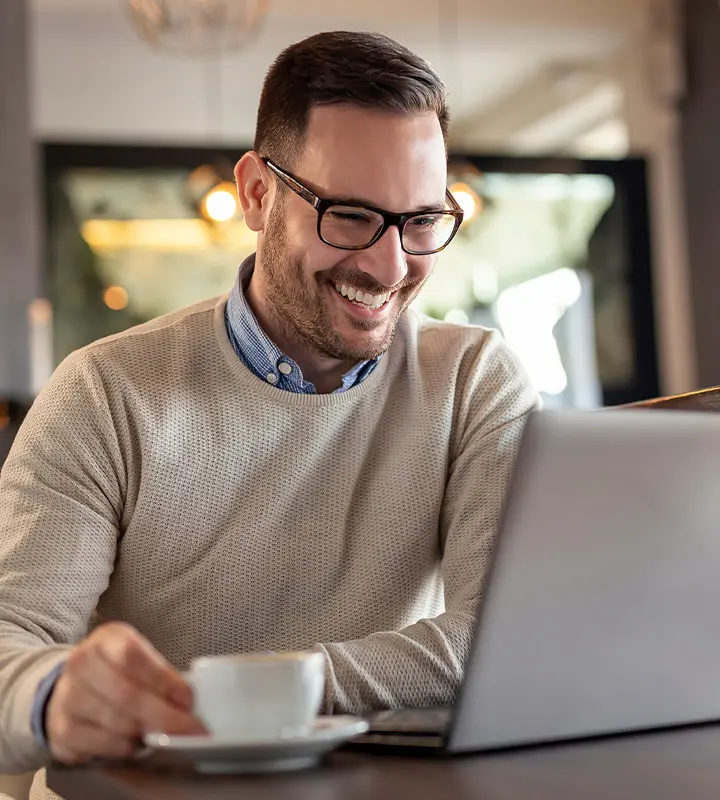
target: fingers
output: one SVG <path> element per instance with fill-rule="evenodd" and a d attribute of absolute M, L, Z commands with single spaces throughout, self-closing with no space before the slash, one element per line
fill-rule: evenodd
<path fill-rule="evenodd" d="M 192 693 L 188 685 L 163 657 L 144 637 L 131 627 L 120 623 L 114 623 L 106 628 L 104 636 L 98 638 L 98 653 L 121 674 L 155 694 L 186 710 L 192 708 Z"/>
<path fill-rule="evenodd" d="M 149 642 L 130 626 L 113 622 L 98 628 L 71 653 L 48 703 L 46 717 L 46 727 L 50 748 L 54 757 L 66 763 L 80 763 L 92 757 L 118 758 L 130 755 L 144 732 L 161 731 L 173 734 L 199 735 L 206 733 L 204 726 L 190 713 L 193 692 L 185 681 L 152 646 Z"/>
<path fill-rule="evenodd" d="M 102 707 L 108 715 L 114 714 L 120 719 L 125 717 L 136 722 L 137 733 L 149 731 L 161 731 L 178 734 L 201 734 L 205 729 L 189 712 L 178 707 L 134 680 L 134 676 L 125 675 L 106 661 L 98 652 L 88 651 L 75 657 L 70 667 L 70 675 L 74 678 L 68 702 L 86 706 L 93 704 Z"/>
<path fill-rule="evenodd" d="M 138 723 L 141 731 L 160 730 L 170 733 L 201 733 L 205 730 L 190 713 L 192 694 L 189 686 L 141 635 L 126 626 L 108 626 L 103 637 L 98 636 L 96 647 L 79 648 L 68 660 L 68 674 L 75 678 L 74 684 L 90 693 L 120 716 L 128 716 Z M 182 690 L 184 703 L 180 705 L 167 696 L 169 686 L 171 693 L 178 694 L 178 689 Z M 152 681 L 153 676 L 157 676 L 161 691 Z"/>

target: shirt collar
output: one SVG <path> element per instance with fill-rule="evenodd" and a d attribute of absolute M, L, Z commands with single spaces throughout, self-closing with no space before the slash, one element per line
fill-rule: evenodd
<path fill-rule="evenodd" d="M 240 266 L 235 284 L 228 298 L 225 315 L 229 338 L 236 353 L 257 377 L 282 389 L 298 393 L 315 394 L 316 390 L 314 385 L 304 379 L 300 367 L 289 357 L 284 354 L 262 329 L 245 296 L 255 265 L 255 254 L 246 259 Z M 342 377 L 342 386 L 333 393 L 343 392 L 361 383 L 372 371 L 379 361 L 379 357 L 357 363 Z"/>

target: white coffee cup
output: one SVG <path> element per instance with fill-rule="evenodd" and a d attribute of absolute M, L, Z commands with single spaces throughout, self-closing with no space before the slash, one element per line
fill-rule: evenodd
<path fill-rule="evenodd" d="M 198 658 L 193 661 L 189 672 L 184 674 L 194 692 L 194 712 L 214 736 L 258 741 L 301 736 L 308 732 L 321 706 L 325 682 L 325 658 L 321 652 L 282 652 L 273 654 L 260 653 Z"/>

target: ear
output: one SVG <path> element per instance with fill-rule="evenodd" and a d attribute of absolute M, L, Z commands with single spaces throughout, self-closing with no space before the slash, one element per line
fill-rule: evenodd
<path fill-rule="evenodd" d="M 248 151 L 236 164 L 234 172 L 239 200 L 245 222 L 252 231 L 261 231 L 264 227 L 271 197 L 270 187 L 271 183 L 269 173 L 263 161 L 255 151 Z"/>

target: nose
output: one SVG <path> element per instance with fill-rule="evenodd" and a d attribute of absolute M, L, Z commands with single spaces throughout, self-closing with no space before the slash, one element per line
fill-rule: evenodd
<path fill-rule="evenodd" d="M 396 226 L 390 226 L 384 233 L 378 241 L 365 251 L 367 260 L 362 269 L 374 278 L 378 283 L 388 287 L 392 287 L 401 282 L 408 272 L 408 266 L 405 254 L 401 246 L 400 230 Z"/>

